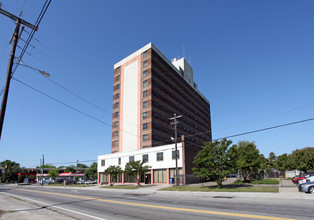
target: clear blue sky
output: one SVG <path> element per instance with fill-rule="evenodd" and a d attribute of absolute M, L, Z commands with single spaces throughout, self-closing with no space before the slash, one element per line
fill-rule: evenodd
<path fill-rule="evenodd" d="M 154 43 L 168 59 L 185 56 L 190 61 L 194 71 L 194 79 L 199 89 L 211 103 L 213 139 L 244 132 L 314 117 L 314 1 L 265 0 L 261 1 L 242 0 L 216 1 L 127 1 L 68 1 L 52 2 L 35 35 L 36 40 L 31 43 L 36 49 L 29 47 L 23 58 L 24 64 L 44 70 L 51 74 L 51 79 L 104 110 L 104 112 L 85 103 L 56 86 L 33 70 L 20 66 L 14 76 L 20 80 L 81 111 L 107 123 L 111 123 L 113 81 L 113 65 L 133 52 L 150 42 Z M 96 160 L 98 155 L 111 153 L 111 127 L 87 117 L 64 106 L 12 80 L 7 109 L 0 147 L 0 161 L 7 159 L 15 161 L 26 167 L 37 166 L 43 153 L 47 163 L 56 163 L 76 161 Z M 314 121 L 304 123 L 230 139 L 235 143 L 241 140 L 255 141 L 258 148 L 266 157 L 273 150 L 277 155 L 290 152 L 296 149 L 314 145 Z M 9 41 L 14 29 L 14 22 L 0 14 L 0 82 L 2 87 L 4 83 L 10 49 Z M 22 18 L 32 23 L 36 21 L 44 1 L 3 0 L 2 8 L 18 15 L 23 8 Z M 27 34 L 23 33 L 22 38 L 26 40 Z M 23 41 L 18 44 L 23 47 Z"/>

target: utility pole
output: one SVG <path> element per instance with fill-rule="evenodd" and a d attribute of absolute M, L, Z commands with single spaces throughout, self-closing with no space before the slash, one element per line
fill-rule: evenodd
<path fill-rule="evenodd" d="M 177 116 L 177 115 L 175 112 L 173 115 L 174 117 L 168 119 L 171 120 L 170 125 L 174 125 L 175 135 L 175 159 L 176 167 L 175 178 L 176 186 L 180 185 L 179 184 L 178 181 L 179 183 L 178 174 L 178 159 L 177 142 L 177 126 L 178 122 L 177 119 L 182 117 L 182 115 Z"/>
<path fill-rule="evenodd" d="M 12 77 L 12 68 L 14 63 L 15 53 L 16 48 L 18 40 L 21 35 L 22 34 L 19 35 L 20 24 L 21 25 L 26 26 L 36 31 L 38 30 L 37 26 L 35 26 L 20 18 L 6 11 L 1 8 L 1 2 L 0 5 L 0 14 L 2 14 L 16 21 L 16 24 L 14 32 L 11 39 L 12 43 L 12 45 L 9 60 L 6 77 L 3 95 L 1 104 L 0 115 L 0 139 L 2 138 L 1 137 L 6 108 L 9 89 L 10 85 L 10 81 Z"/>
<path fill-rule="evenodd" d="M 42 187 L 44 183 L 43 177 L 44 175 L 44 155 L 43 153 L 42 164 Z"/>
<path fill-rule="evenodd" d="M 78 159 L 76 162 L 76 174 L 78 171 Z"/>

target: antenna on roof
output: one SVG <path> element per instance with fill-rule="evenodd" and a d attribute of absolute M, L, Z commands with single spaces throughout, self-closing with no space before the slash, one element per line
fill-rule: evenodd
<path fill-rule="evenodd" d="M 185 57 L 185 45 L 183 43 L 183 57 Z"/>

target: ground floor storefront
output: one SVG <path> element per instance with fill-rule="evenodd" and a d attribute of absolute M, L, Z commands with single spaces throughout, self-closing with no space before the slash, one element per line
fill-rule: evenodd
<path fill-rule="evenodd" d="M 165 169 L 152 169 L 144 175 L 140 176 L 140 183 L 143 184 L 171 184 L 175 183 L 175 168 L 167 168 Z M 98 183 L 101 184 L 111 184 L 112 182 L 116 183 L 125 184 L 132 184 L 137 182 L 137 178 L 134 176 L 129 176 L 124 173 L 121 174 L 117 176 L 115 180 L 113 180 L 110 176 L 105 174 L 101 172 L 98 172 Z M 178 175 L 182 177 L 183 171 L 182 173 L 182 168 L 178 168 Z M 184 181 L 179 178 L 179 183 L 181 183 Z"/>

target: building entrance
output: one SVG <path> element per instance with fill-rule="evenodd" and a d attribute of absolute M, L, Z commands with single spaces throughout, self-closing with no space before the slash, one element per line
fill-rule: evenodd
<path fill-rule="evenodd" d="M 145 184 L 151 184 L 151 174 L 145 174 Z"/>

